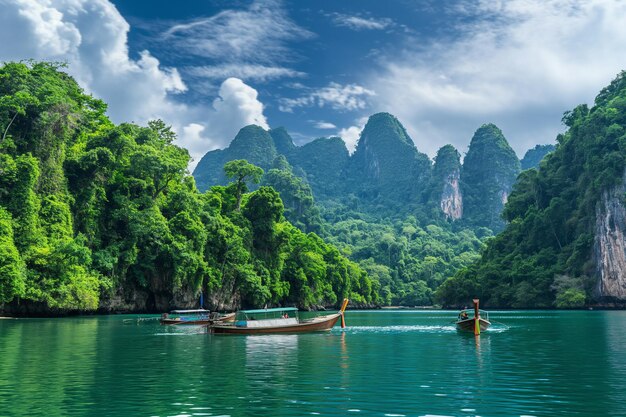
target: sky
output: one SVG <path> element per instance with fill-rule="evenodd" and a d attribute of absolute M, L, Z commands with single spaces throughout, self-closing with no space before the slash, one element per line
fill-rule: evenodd
<path fill-rule="evenodd" d="M 188 149 L 196 164 L 207 151 L 226 147 L 241 127 L 254 123 L 267 129 L 284 126 L 299 146 L 318 137 L 341 136 L 352 152 L 368 116 L 383 111 L 394 115 L 403 123 L 418 149 L 433 157 L 441 146 L 451 143 L 464 155 L 475 130 L 486 122 L 498 125 L 520 158 L 536 144 L 553 143 L 557 134 L 565 129 L 560 120 L 564 112 L 582 103 L 592 104 L 596 94 L 626 67 L 626 2 L 615 0 L 453 0 L 207 0 L 203 1 L 135 0 L 0 0 L 0 62 L 30 59 L 68 62 L 68 71 L 87 92 L 108 102 L 108 114 L 115 123 L 130 122 L 141 124 L 160 117 L 178 133 L 178 144 Z"/>

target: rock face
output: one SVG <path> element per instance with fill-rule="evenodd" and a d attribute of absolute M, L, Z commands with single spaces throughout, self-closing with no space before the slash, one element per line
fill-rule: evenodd
<path fill-rule="evenodd" d="M 626 300 L 626 208 L 624 202 L 624 196 L 626 192 L 626 175 L 621 185 L 603 192 L 601 200 L 596 209 L 596 217 L 594 251 L 594 262 L 596 266 L 597 279 L 596 296 L 601 299 L 608 300 Z"/>
<path fill-rule="evenodd" d="M 459 184 L 460 172 L 451 173 L 451 174 L 447 179 L 442 193 L 440 206 L 445 216 L 453 220 L 459 220 L 462 216 L 463 210 L 462 197 Z"/>
<path fill-rule="evenodd" d="M 438 199 L 439 206 L 447 219 L 457 220 L 463 217 L 463 201 L 460 186 L 460 175 L 461 171 L 460 154 L 452 145 L 447 145 L 439 149 L 436 157 L 433 172 L 434 190 L 435 198 Z"/>
<path fill-rule="evenodd" d="M 464 201 L 464 218 L 476 225 L 488 227 L 495 231 L 501 230 L 504 226 L 504 222 L 500 216 L 517 176 L 520 172 L 520 162 L 499 128 L 492 124 L 487 124 L 480 127 L 475 133 L 471 141 L 468 152 L 465 158 L 461 176 Z"/>

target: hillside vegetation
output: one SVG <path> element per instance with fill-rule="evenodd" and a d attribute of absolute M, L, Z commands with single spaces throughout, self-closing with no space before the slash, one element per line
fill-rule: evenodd
<path fill-rule="evenodd" d="M 448 305 L 461 304 L 474 294 L 480 296 L 486 306 L 543 308 L 550 307 L 579 307 L 598 300 L 599 277 L 596 271 L 601 267 L 609 268 L 620 280 L 624 271 L 619 269 L 619 265 L 607 265 L 605 260 L 593 256 L 599 250 L 594 246 L 603 230 L 597 230 L 596 225 L 599 214 L 607 211 L 606 217 L 613 219 L 608 227 L 622 234 L 623 216 L 610 213 L 600 197 L 603 193 L 623 183 L 626 164 L 626 73 L 622 73 L 596 97 L 594 106 L 581 105 L 564 114 L 563 121 L 569 130 L 558 136 L 556 149 L 545 157 L 538 168 L 524 171 L 518 178 L 503 213 L 507 225 L 503 232 L 490 241 L 480 260 L 444 283 L 438 290 L 439 300 Z M 624 207 L 624 194 L 622 190 L 615 206 Z"/>
<path fill-rule="evenodd" d="M 302 146 L 295 146 L 287 131 L 283 127 L 266 131 L 257 125 L 242 128 L 227 149 L 206 153 L 194 172 L 200 187 L 208 188 L 225 182 L 219 177 L 225 163 L 242 158 L 267 169 L 261 183 L 277 189 L 286 205 L 285 216 L 302 231 L 313 232 L 334 244 L 340 251 L 367 271 L 380 290 L 380 299 L 383 304 L 414 306 L 432 304 L 434 292 L 442 282 L 477 259 L 485 241 L 505 225 L 500 215 L 519 169 L 519 161 L 500 130 L 495 125 L 484 125 L 477 130 L 471 142 L 465 164 L 461 164 L 459 152 L 450 144 L 440 148 L 433 165 L 426 155 L 420 152 L 400 122 L 387 112 L 371 116 L 362 133 L 354 154 L 350 155 L 341 138 L 318 138 Z M 260 157 L 259 148 L 266 149 L 265 158 Z M 271 164 L 266 156 L 275 156 Z"/>
<path fill-rule="evenodd" d="M 377 304 L 378 289 L 361 268 L 315 234 L 306 234 L 284 219 L 285 205 L 274 188 L 263 186 L 249 193 L 246 163 L 219 175 L 231 177 L 228 183 L 200 194 L 187 170 L 189 153 L 174 144 L 175 135 L 165 123 L 157 119 L 144 127 L 131 124 L 113 125 L 105 115 L 106 104 L 88 95 L 58 65 L 47 63 L 8 63 L 0 67 L 0 287 L 0 306 L 6 311 L 29 313 L 72 310 L 163 310 L 173 307 L 195 306 L 201 291 L 209 301 L 207 307 L 224 308 L 288 304 L 306 308 L 335 304 L 347 296 L 357 305 Z M 286 212 L 301 215 L 307 206 L 305 201 L 287 200 Z M 295 198 L 307 192 L 306 187 L 294 187 Z"/>

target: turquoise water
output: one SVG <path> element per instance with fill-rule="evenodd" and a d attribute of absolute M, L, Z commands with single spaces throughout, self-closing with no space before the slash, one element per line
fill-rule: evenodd
<path fill-rule="evenodd" d="M 495 325 L 478 339 L 472 335 L 458 334 L 451 323 L 455 311 L 347 311 L 347 329 L 334 328 L 330 333 L 295 335 L 245 336 L 213 335 L 203 333 L 199 327 L 162 327 L 156 321 L 125 325 L 131 316 L 103 316 L 75 318 L 0 320 L 0 416 L 388 416 L 626 416 L 626 311 L 553 312 L 490 312 Z"/>

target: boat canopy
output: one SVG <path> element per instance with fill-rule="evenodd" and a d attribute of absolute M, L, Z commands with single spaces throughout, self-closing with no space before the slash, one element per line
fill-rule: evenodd
<path fill-rule="evenodd" d="M 171 314 L 189 314 L 206 313 L 210 313 L 210 311 L 209 310 L 201 309 L 197 309 L 193 310 L 173 310 L 172 309 Z"/>
<path fill-rule="evenodd" d="M 247 314 L 269 313 L 276 312 L 283 312 L 298 311 L 298 308 L 292 307 L 286 307 L 282 308 L 275 308 L 265 309 L 247 310 L 243 310 L 239 311 L 240 313 Z"/>

